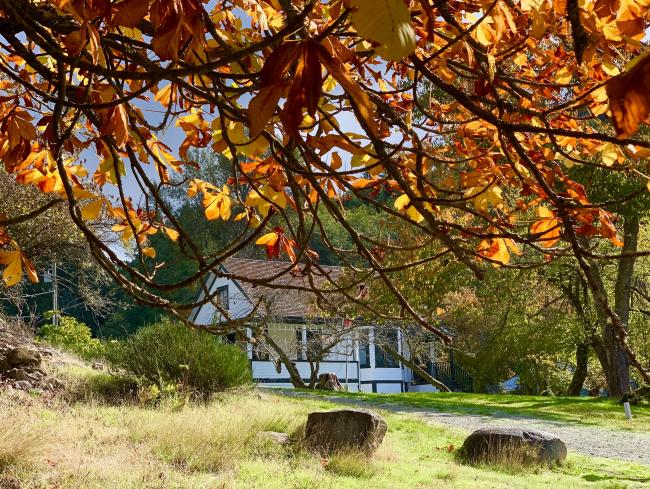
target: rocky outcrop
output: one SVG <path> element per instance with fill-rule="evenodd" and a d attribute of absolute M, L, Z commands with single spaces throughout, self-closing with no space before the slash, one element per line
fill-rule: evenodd
<path fill-rule="evenodd" d="M 372 454 L 382 442 L 387 430 L 387 424 L 381 416 L 365 410 L 346 409 L 323 412 L 314 412 L 309 414 L 305 430 L 305 440 L 308 447 L 314 450 L 327 453 L 339 450 L 359 450 Z"/>
<path fill-rule="evenodd" d="M 60 382 L 54 378 L 48 377 L 45 371 L 41 369 L 43 355 L 52 354 L 48 348 L 41 348 L 24 336 L 11 336 L 8 331 L 2 329 L 0 337 L 0 387 L 8 387 L 20 390 L 52 391 L 61 387 Z M 14 340 L 17 344 L 11 344 Z"/>
<path fill-rule="evenodd" d="M 461 450 L 464 457 L 469 463 L 528 463 L 544 463 L 549 464 L 561 463 L 565 460 L 567 453 L 566 444 L 555 435 L 541 431 L 516 428 L 483 428 L 472 433 L 465 441 Z"/>

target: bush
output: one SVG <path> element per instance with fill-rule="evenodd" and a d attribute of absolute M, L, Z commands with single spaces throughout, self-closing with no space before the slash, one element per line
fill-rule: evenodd
<path fill-rule="evenodd" d="M 170 383 L 183 390 L 190 390 L 205 397 L 214 392 L 251 383 L 252 375 L 246 353 L 238 346 L 220 343 L 218 338 L 205 332 L 191 329 L 182 324 L 167 320 L 143 328 L 123 341 L 112 341 L 107 347 L 107 360 L 114 367 L 152 383 L 166 391 Z"/>
<path fill-rule="evenodd" d="M 100 358 L 104 355 L 105 346 L 100 340 L 92 337 L 92 330 L 84 323 L 79 321 L 72 317 L 64 316 L 60 316 L 58 325 L 47 324 L 41 327 L 39 333 L 39 337 L 44 341 L 54 346 L 71 351 L 84 359 L 89 360 Z"/>

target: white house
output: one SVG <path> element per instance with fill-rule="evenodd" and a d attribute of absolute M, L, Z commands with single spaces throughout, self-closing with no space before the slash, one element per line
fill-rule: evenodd
<path fill-rule="evenodd" d="M 292 266 L 289 262 L 231 258 L 220 269 L 221 274 L 213 274 L 208 278 L 207 287 L 211 293 L 217 293 L 217 300 L 233 319 L 246 318 L 261 299 L 272 313 L 272 320 L 266 311 L 268 336 L 282 349 L 305 381 L 309 380 L 311 371 L 309 359 L 310 348 L 336 337 L 335 345 L 320 361 L 317 373 L 335 373 L 340 381 L 351 391 L 394 393 L 409 391 L 436 391 L 431 385 L 420 382 L 411 370 L 383 351 L 375 342 L 375 336 L 380 330 L 384 341 L 394 342 L 391 347 L 408 359 L 408 353 L 399 328 L 376 327 L 371 324 L 349 328 L 350 322 L 340 318 L 332 318 L 319 309 L 312 294 L 303 290 L 271 288 L 239 280 L 233 277 L 244 277 L 253 281 L 273 278 L 272 284 L 281 286 L 308 287 L 307 279 L 297 274 L 283 273 Z M 247 328 L 244 341 L 229 334 L 229 341 L 241 341 L 248 352 L 254 379 L 261 387 L 292 387 L 289 373 L 272 349 L 258 342 L 251 342 L 251 328 Z M 212 303 L 207 303 L 192 310 L 190 320 L 199 325 L 214 325 L 222 320 L 222 315 Z M 325 273 L 334 278 L 343 272 L 339 267 L 324 267 Z M 316 276 L 316 283 L 324 283 L 328 278 Z"/>

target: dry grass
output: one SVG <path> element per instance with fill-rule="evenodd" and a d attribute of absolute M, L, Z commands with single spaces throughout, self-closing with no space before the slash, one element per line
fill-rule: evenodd
<path fill-rule="evenodd" d="M 13 415 L 0 420 L 0 473 L 7 471 L 8 469 L 33 465 L 47 450 L 47 436 L 44 431 L 22 417 Z"/>
<path fill-rule="evenodd" d="M 463 437 L 442 428 L 431 426 L 404 415 L 384 413 L 390 429 L 379 450 L 372 458 L 356 453 L 340 453 L 325 459 L 300 448 L 300 436 L 308 412 L 334 407 L 326 402 L 282 398 L 250 392 L 228 394 L 205 404 L 162 403 L 153 407 L 144 407 L 135 402 L 116 405 L 105 402 L 101 396 L 83 396 L 74 401 L 68 395 L 52 400 L 19 391 L 10 396 L 0 393 L 0 443 L 3 451 L 14 456 L 0 470 L 0 489 L 98 489 L 109 488 L 132 489 L 239 489 L 355 489 L 368 486 L 374 489 L 475 488 L 539 489 L 551 487 L 601 488 L 602 484 L 582 479 L 585 474 L 635 489 L 650 481 L 650 469 L 619 462 L 601 465 L 581 459 L 552 470 L 545 468 L 520 474 L 483 467 L 458 464 L 450 447 L 460 445 Z M 264 431 L 286 432 L 297 442 L 287 447 L 278 445 L 258 435 Z M 23 438 L 1 436 L 12 431 Z M 24 434 L 46 434 L 32 439 Z"/>
<path fill-rule="evenodd" d="M 135 442 L 147 442 L 152 446 L 156 454 L 164 461 L 182 470 L 223 472 L 233 470 L 239 462 L 252 456 L 270 456 L 277 455 L 277 447 L 272 443 L 259 436 L 262 431 L 272 431 L 296 434 L 302 427 L 301 420 L 282 408 L 276 400 L 263 402 L 248 395 L 239 395 L 222 399 L 219 403 L 182 409 L 171 414 L 167 410 L 149 411 L 146 416 L 138 416 L 126 422 Z"/>

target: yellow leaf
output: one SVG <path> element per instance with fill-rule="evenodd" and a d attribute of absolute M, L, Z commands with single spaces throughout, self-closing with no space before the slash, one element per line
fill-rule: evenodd
<path fill-rule="evenodd" d="M 257 239 L 256 243 L 257 245 L 261 245 L 274 246 L 278 239 L 278 234 L 274 232 L 272 232 L 264 235 Z"/>
<path fill-rule="evenodd" d="M 179 236 L 179 232 L 172 228 L 166 227 L 163 228 L 168 237 L 173 241 L 174 241 L 178 240 Z"/>
<path fill-rule="evenodd" d="M 403 211 L 405 207 L 409 205 L 410 201 L 410 198 L 405 194 L 404 194 L 400 196 L 395 200 L 394 207 L 399 211 Z"/>
<path fill-rule="evenodd" d="M 606 143 L 601 150 L 601 158 L 603 163 L 607 166 L 611 166 L 617 162 L 619 154 L 618 149 L 614 144 L 610 143 Z"/>
<path fill-rule="evenodd" d="M 103 199 L 98 199 L 89 203 L 82 208 L 81 213 L 82 218 L 87 221 L 92 221 L 96 220 L 99 216 L 103 207 Z"/>
<path fill-rule="evenodd" d="M 619 75 L 620 71 L 616 66 L 612 64 L 607 62 L 603 62 L 601 66 L 602 66 L 603 71 L 608 75 L 613 76 Z"/>
<path fill-rule="evenodd" d="M 403 0 L 351 0 L 350 5 L 357 8 L 351 15 L 352 23 L 361 37 L 377 42 L 381 45 L 376 51 L 387 60 L 398 60 L 409 55 L 415 50 L 416 44 L 415 33 L 411 25 L 411 18 L 407 7 Z"/>
<path fill-rule="evenodd" d="M 567 84 L 571 82 L 573 75 L 572 71 L 567 65 L 556 72 L 555 75 L 554 81 L 559 84 Z"/>
<path fill-rule="evenodd" d="M 22 255 L 20 251 L 16 250 L 17 251 L 0 251 L 0 263 L 6 266 L 3 275 L 3 279 L 6 285 L 10 287 L 19 283 L 23 275 L 22 264 Z"/>
<path fill-rule="evenodd" d="M 145 247 L 141 249 L 142 253 L 142 254 L 146 256 L 151 258 L 155 258 L 156 256 L 156 251 L 154 248 L 150 247 Z"/>

